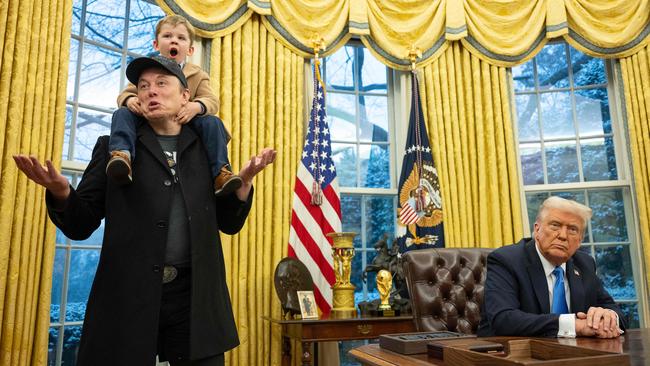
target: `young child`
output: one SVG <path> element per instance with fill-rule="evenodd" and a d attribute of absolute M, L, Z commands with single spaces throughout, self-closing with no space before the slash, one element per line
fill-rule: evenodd
<path fill-rule="evenodd" d="M 218 100 L 209 85 L 209 75 L 198 66 L 185 61 L 186 57 L 193 54 L 194 27 L 184 18 L 177 15 L 170 15 L 160 20 L 157 24 L 153 46 L 163 56 L 174 60 L 181 66 L 188 82 L 191 102 L 182 108 L 176 118 L 179 123 L 190 123 L 201 137 L 206 149 L 214 180 L 215 196 L 225 195 L 238 189 L 242 183 L 241 178 L 231 172 L 226 146 L 231 138 L 221 120 L 214 115 L 218 109 Z M 118 184 L 127 184 L 132 181 L 131 170 L 131 162 L 135 157 L 136 129 L 142 123 L 140 102 L 137 96 L 137 87 L 131 83 L 117 98 L 119 108 L 113 115 L 109 147 L 111 154 L 105 173 Z"/>

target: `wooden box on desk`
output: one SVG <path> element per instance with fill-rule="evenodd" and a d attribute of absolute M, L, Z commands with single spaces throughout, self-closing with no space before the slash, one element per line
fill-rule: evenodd
<path fill-rule="evenodd" d="M 467 335 L 460 333 L 445 331 L 434 331 L 432 332 L 418 332 L 380 335 L 379 340 L 379 344 L 381 348 L 402 354 L 410 355 L 411 354 L 421 354 L 427 352 L 427 344 L 438 339 L 448 339 L 475 338 L 475 335 Z"/>
<path fill-rule="evenodd" d="M 484 365 L 505 366 L 526 365 L 583 366 L 630 365 L 629 355 L 625 354 L 608 352 L 589 348 L 561 344 L 540 339 L 509 339 L 504 337 L 484 338 L 472 340 L 442 340 L 429 343 L 427 347 L 429 356 L 443 360 L 445 366 L 468 365 Z"/>

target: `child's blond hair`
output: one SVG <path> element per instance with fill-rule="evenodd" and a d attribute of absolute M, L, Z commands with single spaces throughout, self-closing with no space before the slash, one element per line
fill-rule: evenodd
<path fill-rule="evenodd" d="M 195 30 L 194 28 L 187 19 L 179 15 L 168 15 L 160 20 L 156 25 L 155 34 L 155 39 L 157 40 L 160 33 L 161 27 L 166 24 L 168 24 L 174 27 L 180 24 L 184 25 L 189 33 L 190 41 L 190 45 L 192 47 L 195 35 Z"/>

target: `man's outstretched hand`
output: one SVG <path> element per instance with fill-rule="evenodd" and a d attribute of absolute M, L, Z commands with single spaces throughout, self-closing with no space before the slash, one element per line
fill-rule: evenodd
<path fill-rule="evenodd" d="M 42 165 L 35 156 L 29 156 L 20 154 L 13 156 L 17 166 L 29 179 L 42 186 L 52 193 L 53 197 L 58 200 L 66 200 L 70 193 L 69 180 L 59 173 L 50 160 L 46 160 L 46 166 Z"/>
<path fill-rule="evenodd" d="M 245 201 L 247 198 L 252 186 L 253 178 L 267 166 L 274 162 L 276 155 L 276 150 L 269 148 L 265 148 L 257 155 L 252 157 L 242 168 L 239 173 L 239 175 L 243 182 L 242 186 L 236 191 L 239 199 Z"/>

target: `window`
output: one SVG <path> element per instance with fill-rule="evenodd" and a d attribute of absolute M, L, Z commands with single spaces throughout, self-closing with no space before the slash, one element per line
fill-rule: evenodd
<path fill-rule="evenodd" d="M 395 233 L 396 201 L 394 150 L 395 143 L 392 114 L 392 77 L 387 67 L 374 58 L 360 43 L 352 42 L 326 59 L 322 66 L 327 95 L 326 99 L 328 119 L 331 136 L 333 159 L 336 165 L 341 194 L 342 230 L 357 233 L 354 243 L 356 252 L 352 265 L 351 281 L 355 286 L 355 303 L 378 299 L 375 279 L 376 273 L 369 274 L 365 283 L 362 278 L 364 268 L 377 256 L 374 245 L 386 235 L 388 243 L 392 242 Z M 347 342 L 340 348 L 342 364 L 346 364 L 347 349 L 358 346 L 360 342 Z"/>
<path fill-rule="evenodd" d="M 588 225 L 581 249 L 592 255 L 596 261 L 598 273 L 606 288 L 625 313 L 629 327 L 639 327 L 642 322 L 639 315 L 639 289 L 634 286 L 642 281 L 634 260 L 637 236 L 634 222 L 632 185 L 625 148 L 624 130 L 616 114 L 615 87 L 612 82 L 612 66 L 609 62 L 588 56 L 564 43 L 550 43 L 534 59 L 512 69 L 518 122 L 518 142 L 527 216 L 531 233 L 539 205 L 551 194 L 576 200 L 591 207 L 594 214 Z"/>
<path fill-rule="evenodd" d="M 131 58 L 154 52 L 152 44 L 156 22 L 165 14 L 152 0 L 73 0 L 72 28 L 63 155 L 63 172 L 75 187 L 90 157 L 97 138 L 110 132 L 111 115 L 115 108 L 117 95 L 126 85 L 123 69 Z M 53 278 L 49 342 L 48 365 L 74 365 L 88 297 L 98 262 L 103 234 L 103 225 L 85 241 L 71 241 L 57 230 Z"/>

